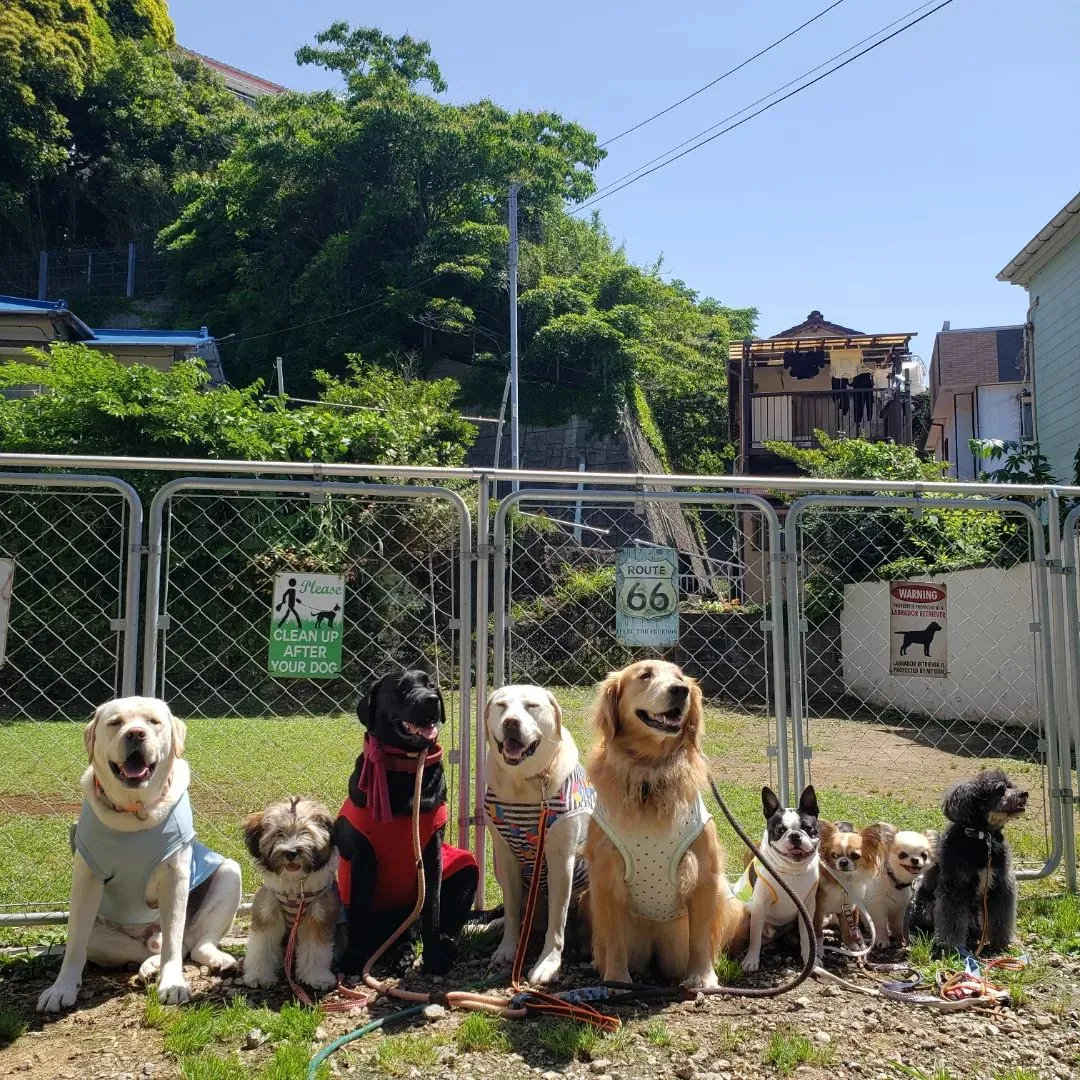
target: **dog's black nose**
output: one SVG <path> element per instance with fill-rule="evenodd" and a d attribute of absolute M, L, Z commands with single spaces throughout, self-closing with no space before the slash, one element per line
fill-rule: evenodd
<path fill-rule="evenodd" d="M 289 849 L 284 849 L 282 853 L 285 857 L 290 859 L 294 858 L 298 854 L 298 850 L 294 848 Z"/>
<path fill-rule="evenodd" d="M 1022 805 L 1026 805 L 1028 800 L 1029 795 L 1027 791 L 1021 791 L 1018 795 L 1018 800 Z"/>
<path fill-rule="evenodd" d="M 509 732 L 520 733 L 521 727 L 521 719 L 514 717 L 509 717 L 503 720 L 504 731 Z"/>
<path fill-rule="evenodd" d="M 690 690 L 689 686 L 682 684 L 675 684 L 670 688 L 669 693 L 672 700 L 679 702 L 685 702 L 689 696 Z"/>
<path fill-rule="evenodd" d="M 801 847 L 804 841 L 804 839 L 802 835 L 798 833 L 793 833 L 789 838 L 791 844 L 795 847 Z"/>
<path fill-rule="evenodd" d="M 146 732 L 142 729 L 132 729 L 131 731 L 127 732 L 125 736 L 128 740 L 140 742 L 144 741 L 146 737 Z"/>

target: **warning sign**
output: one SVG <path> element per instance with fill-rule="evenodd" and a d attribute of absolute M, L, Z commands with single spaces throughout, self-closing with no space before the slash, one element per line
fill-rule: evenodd
<path fill-rule="evenodd" d="M 4 662 L 7 632 L 13 590 L 14 562 L 7 560 L 0 560 L 0 666 Z"/>
<path fill-rule="evenodd" d="M 269 674 L 280 677 L 327 679 L 336 678 L 340 675 L 343 636 L 344 580 L 342 576 L 321 574 L 284 573 L 275 575 L 270 626 L 268 668 Z"/>
<path fill-rule="evenodd" d="M 926 582 L 902 581 L 889 584 L 890 614 L 890 675 L 944 678 L 948 674 L 946 586 Z"/>

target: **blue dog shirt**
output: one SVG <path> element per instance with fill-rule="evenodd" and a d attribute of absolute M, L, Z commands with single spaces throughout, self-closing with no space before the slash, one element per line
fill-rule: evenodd
<path fill-rule="evenodd" d="M 146 890 L 154 869 L 189 843 L 193 849 L 189 889 L 193 890 L 208 879 L 224 861 L 223 857 L 196 841 L 190 800 L 186 791 L 162 822 L 153 828 L 139 831 L 120 831 L 107 827 L 85 800 L 72 836 L 72 844 L 85 861 L 96 880 L 103 882 L 105 887 L 98 915 L 110 921 L 122 925 L 141 925 L 158 922 L 158 912 L 146 904 Z"/>

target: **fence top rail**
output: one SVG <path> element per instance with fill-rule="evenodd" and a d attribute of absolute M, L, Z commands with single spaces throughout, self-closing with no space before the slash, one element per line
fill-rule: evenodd
<path fill-rule="evenodd" d="M 298 476 L 311 479 L 340 478 L 363 478 L 513 481 L 525 483 L 604 485 L 634 487 L 694 487 L 762 491 L 827 491 L 857 493 L 895 492 L 916 495 L 937 493 L 1037 499 L 1047 497 L 1080 497 L 1080 487 L 1072 486 L 968 482 L 831 479 L 796 477 L 664 474 L 554 470 L 520 470 L 481 468 L 208 459 L 42 454 L 0 454 L 0 469 L 93 469 L 99 471 L 155 471 L 188 474 L 229 474 Z"/>

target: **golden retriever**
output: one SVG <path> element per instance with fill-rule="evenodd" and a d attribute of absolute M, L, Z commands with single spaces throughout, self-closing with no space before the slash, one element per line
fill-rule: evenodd
<path fill-rule="evenodd" d="M 593 716 L 598 735 L 586 768 L 597 793 L 597 805 L 589 826 L 585 852 L 589 868 L 588 901 L 595 963 L 604 981 L 628 982 L 631 971 L 642 977 L 654 961 L 666 978 L 701 990 L 718 986 L 714 968 L 720 949 L 737 933 L 744 913 L 730 895 L 724 875 L 724 852 L 700 793 L 708 781 L 707 764 L 700 748 L 704 719 L 701 689 L 673 663 L 644 659 L 608 676 L 599 688 Z"/>

